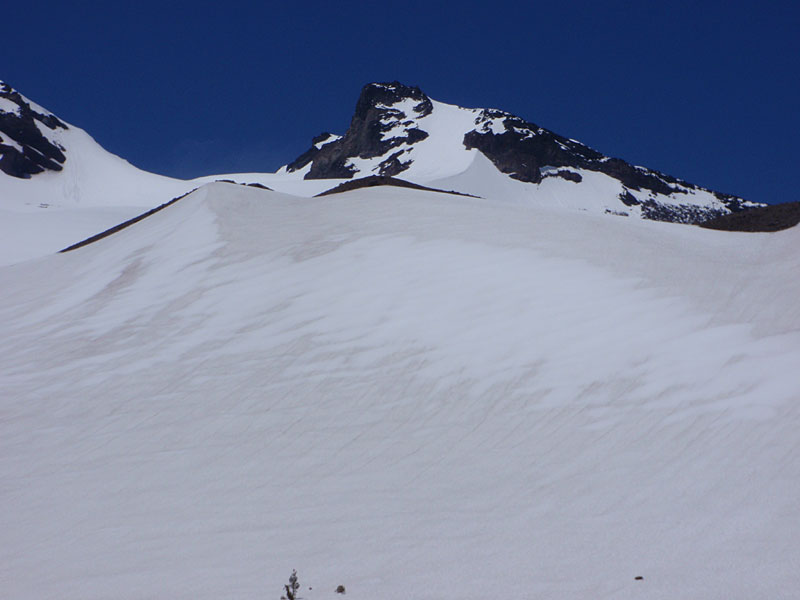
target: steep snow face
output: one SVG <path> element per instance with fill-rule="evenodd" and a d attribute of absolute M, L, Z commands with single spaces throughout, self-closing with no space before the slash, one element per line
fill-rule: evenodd
<path fill-rule="evenodd" d="M 336 585 L 346 584 L 348 598 L 645 598 L 784 598 L 800 587 L 800 442 L 800 305 L 800 230 L 751 236 L 639 221 L 392 188 L 363 190 L 306 200 L 243 186 L 212 184 L 122 232 L 79 250 L 0 270 L 0 581 L 7 597 L 44 599 L 277 597 L 292 568 L 298 569 L 305 599 L 333 598 Z"/>
<path fill-rule="evenodd" d="M 498 170 L 513 179 L 538 186 L 549 178 L 559 178 L 581 186 L 586 172 L 597 173 L 611 180 L 608 195 L 594 198 L 582 208 L 590 211 L 603 204 L 611 214 L 685 223 L 700 222 L 719 215 L 758 205 L 732 196 L 713 192 L 651 169 L 631 165 L 622 160 L 608 157 L 574 140 L 566 138 L 506 112 L 494 109 L 466 109 L 433 101 L 420 90 L 395 82 L 368 84 L 362 91 L 350 127 L 344 136 L 322 146 L 315 142 L 311 149 L 285 168 L 286 172 L 300 173 L 305 179 L 361 177 L 371 175 L 397 175 L 424 184 L 436 179 L 450 178 L 466 171 L 478 152 L 486 156 Z M 538 196 L 539 188 L 531 186 L 532 196 Z M 585 190 L 576 191 L 576 197 L 586 196 Z"/>

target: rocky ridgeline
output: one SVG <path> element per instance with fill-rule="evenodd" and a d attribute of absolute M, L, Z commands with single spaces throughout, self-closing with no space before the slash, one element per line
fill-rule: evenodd
<path fill-rule="evenodd" d="M 51 140 L 42 132 L 42 127 L 54 131 L 59 129 L 66 130 L 67 126 L 54 115 L 36 111 L 23 96 L 5 83 L 0 82 L 0 171 L 17 178 L 29 178 L 33 175 L 46 171 L 60 171 L 66 159 L 64 148 L 56 142 Z"/>
<path fill-rule="evenodd" d="M 463 135 L 463 148 L 478 150 L 488 157 L 498 170 L 519 181 L 538 184 L 548 177 L 560 177 L 579 184 L 582 180 L 579 170 L 598 171 L 622 183 L 619 198 L 621 208 L 639 206 L 642 217 L 654 220 L 695 223 L 757 205 L 734 196 L 708 190 L 652 169 L 632 165 L 621 159 L 609 157 L 575 140 L 569 139 L 504 111 L 492 109 L 475 109 L 474 128 Z M 308 179 L 347 178 L 370 175 L 395 176 L 408 169 L 412 163 L 398 147 L 408 148 L 428 138 L 424 120 L 433 110 L 432 100 L 418 88 L 393 82 L 367 84 L 357 101 L 355 113 L 344 137 L 326 133 L 314 138 L 312 147 L 286 167 L 291 172 L 310 167 L 304 177 Z M 699 205 L 690 198 L 697 191 L 710 192 L 718 201 L 718 208 Z M 368 159 L 381 157 L 378 167 L 369 173 L 361 173 L 353 163 L 355 159 Z M 630 191 L 645 192 L 645 198 L 634 196 Z M 670 202 L 659 201 L 659 197 L 670 197 Z"/>

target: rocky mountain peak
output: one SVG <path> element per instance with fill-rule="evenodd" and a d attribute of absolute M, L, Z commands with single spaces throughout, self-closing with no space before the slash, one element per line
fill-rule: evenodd
<path fill-rule="evenodd" d="M 359 170 L 353 163 L 353 159 L 368 159 L 385 156 L 376 173 L 381 176 L 394 176 L 408 167 L 400 158 L 400 153 L 392 153 L 393 149 L 404 144 L 412 145 L 428 137 L 428 133 L 417 126 L 417 120 L 431 114 L 434 103 L 417 87 L 410 87 L 395 81 L 388 83 L 371 83 L 364 86 L 358 99 L 350 126 L 344 136 L 333 139 L 331 134 L 323 134 L 314 138 L 312 147 L 286 167 L 289 172 L 300 170 L 311 165 L 304 178 L 311 179 L 340 178 L 352 178 Z"/>
<path fill-rule="evenodd" d="M 376 113 L 384 113 L 388 111 L 396 110 L 397 105 L 406 102 L 406 106 L 411 105 L 417 116 L 421 117 L 430 113 L 433 107 L 430 98 L 422 92 L 421 88 L 414 86 L 407 86 L 399 82 L 395 81 L 388 83 L 369 83 L 363 87 L 356 105 L 354 120 L 360 120 L 365 121 L 370 120 L 370 116 Z"/>
<path fill-rule="evenodd" d="M 42 111 L 9 85 L 0 80 L 0 171 L 17 178 L 26 178 L 46 170 L 60 171 L 66 159 L 65 150 L 50 134 L 60 129 L 65 131 L 68 126 L 51 113 Z"/>
<path fill-rule="evenodd" d="M 434 172 L 436 164 L 465 164 L 464 152 L 480 151 L 501 173 L 521 182 L 539 185 L 549 178 L 559 178 L 573 184 L 581 184 L 584 178 L 594 173 L 602 174 L 615 181 L 609 189 L 618 186 L 614 198 L 603 201 L 616 207 L 611 212 L 622 215 L 636 214 L 647 219 L 693 223 L 757 205 L 733 196 L 711 191 L 655 170 L 633 165 L 621 159 L 607 156 L 575 140 L 567 138 L 519 117 L 498 109 L 467 109 L 432 101 L 422 90 L 395 81 L 388 83 L 369 83 L 362 89 L 349 127 L 344 136 L 315 138 L 312 147 L 287 167 L 288 172 L 302 171 L 305 179 L 348 178 L 371 176 L 395 176 L 410 169 L 409 174 Z"/>

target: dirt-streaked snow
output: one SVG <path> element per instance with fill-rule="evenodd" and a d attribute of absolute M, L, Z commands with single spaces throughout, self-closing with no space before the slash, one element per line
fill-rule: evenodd
<path fill-rule="evenodd" d="M 737 234 L 562 210 L 556 202 L 536 207 L 387 187 L 312 199 L 224 184 L 211 184 L 126 230 L 82 249 L 0 268 L 0 594 L 10 598 L 278 598 L 293 567 L 299 571 L 303 598 L 333 598 L 336 585 L 345 584 L 348 598 L 649 598 L 793 598 L 800 587 L 800 307 L 800 229 L 774 234 Z"/>

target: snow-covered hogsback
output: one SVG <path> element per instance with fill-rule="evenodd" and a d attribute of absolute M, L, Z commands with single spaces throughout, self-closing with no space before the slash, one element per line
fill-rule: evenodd
<path fill-rule="evenodd" d="M 602 194 L 595 194 L 592 201 L 609 213 L 665 221 L 693 223 L 759 205 L 734 196 L 711 191 L 651 169 L 631 165 L 623 160 L 609 157 L 575 140 L 568 139 L 507 112 L 494 109 L 467 109 L 434 101 L 417 88 L 393 82 L 368 84 L 363 89 L 348 131 L 343 137 L 326 133 L 314 138 L 312 147 L 286 167 L 286 171 L 302 174 L 307 179 L 348 178 L 376 175 L 402 176 L 418 183 L 425 183 L 458 175 L 470 168 L 477 150 L 487 157 L 500 172 L 518 181 L 539 186 L 547 179 L 556 178 L 580 187 L 589 171 L 593 189 L 597 188 L 597 173 L 611 178 L 613 185 L 602 185 Z"/>
<path fill-rule="evenodd" d="M 47 170 L 60 172 L 66 159 L 64 152 L 65 148 L 54 139 L 52 134 L 56 131 L 68 129 L 67 125 L 61 121 L 54 115 L 33 104 L 4 82 L 0 81 L 0 171 L 17 178 L 29 178 L 33 175 Z"/>

